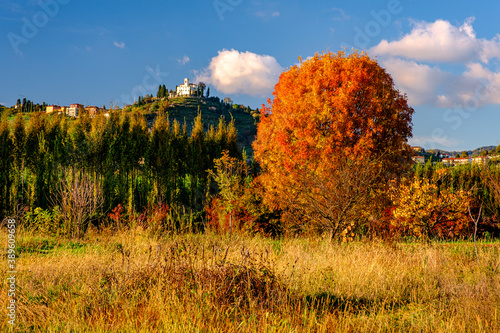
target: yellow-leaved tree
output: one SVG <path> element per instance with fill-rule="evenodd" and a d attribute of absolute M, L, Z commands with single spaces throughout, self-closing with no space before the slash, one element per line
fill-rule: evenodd
<path fill-rule="evenodd" d="M 432 236 L 436 236 L 446 238 L 453 238 L 459 236 L 464 231 L 470 222 L 468 214 L 468 208 L 471 203 L 471 196 L 469 192 L 462 190 L 444 190 L 438 191 L 438 187 L 427 180 L 422 180 L 415 177 L 413 179 L 402 183 L 398 186 L 394 186 L 390 191 L 392 202 L 394 206 L 392 213 L 394 217 L 393 223 L 403 227 L 412 235 L 428 240 Z"/>

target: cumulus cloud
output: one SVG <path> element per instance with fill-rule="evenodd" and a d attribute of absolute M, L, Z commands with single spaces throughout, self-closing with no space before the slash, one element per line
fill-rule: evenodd
<path fill-rule="evenodd" d="M 123 49 L 127 46 L 125 44 L 124 42 L 120 42 L 114 41 L 113 45 L 118 48 Z"/>
<path fill-rule="evenodd" d="M 411 32 L 397 40 L 390 42 L 383 40 L 377 45 L 370 49 L 370 53 L 378 56 L 380 62 L 393 77 L 398 88 L 407 93 L 411 104 L 415 105 L 428 104 L 447 108 L 459 105 L 474 105 L 478 107 L 488 104 L 500 104 L 500 72 L 495 72 L 486 66 L 494 58 L 500 59 L 500 34 L 490 40 L 477 38 L 472 25 L 474 18 L 468 18 L 461 26 L 454 26 L 449 21 L 439 20 L 430 23 L 426 22 L 415 22 Z M 442 64 L 450 64 L 463 67 L 459 72 L 442 69 Z"/>
<path fill-rule="evenodd" d="M 435 92 L 444 88 L 447 82 L 453 81 L 453 75 L 443 71 L 436 67 L 432 67 L 428 65 L 402 59 L 398 58 L 390 58 L 381 61 L 381 65 L 391 74 L 398 88 L 407 94 L 409 99 L 410 105 L 419 105 L 437 102 Z"/>
<path fill-rule="evenodd" d="M 199 72 L 195 72 L 197 81 L 201 81 L 212 85 L 219 91 L 228 94 L 242 94 L 265 97 L 271 94 L 274 89 L 274 86 L 278 81 L 279 76 L 283 69 L 279 64 L 274 57 L 267 55 L 261 55 L 250 52 L 240 52 L 234 49 L 228 50 L 218 51 L 218 55 L 212 58 L 208 67 Z"/>
<path fill-rule="evenodd" d="M 449 21 L 439 20 L 431 23 L 425 22 L 416 22 L 411 32 L 399 40 L 390 42 L 383 40 L 376 46 L 371 49 L 371 53 L 383 56 L 399 56 L 420 61 L 447 62 L 465 62 L 477 59 L 480 56 L 478 52 L 481 48 L 482 41 L 477 39 L 474 31 L 472 27 L 473 18 L 468 18 L 461 27 L 453 26 Z"/>

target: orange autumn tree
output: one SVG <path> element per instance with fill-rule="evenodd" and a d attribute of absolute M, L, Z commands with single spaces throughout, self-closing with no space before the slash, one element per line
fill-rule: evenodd
<path fill-rule="evenodd" d="M 366 216 L 366 208 L 385 185 L 387 180 L 395 175 L 409 164 L 410 150 L 406 143 L 411 134 L 412 108 L 408 106 L 406 97 L 396 90 L 391 76 L 373 59 L 363 53 L 354 52 L 348 55 L 341 51 L 336 54 L 330 52 L 318 54 L 283 72 L 273 94 L 275 98 L 262 108 L 257 137 L 254 143 L 255 156 L 263 170 L 258 180 L 264 187 L 263 200 L 272 207 L 291 214 L 294 221 L 305 221 L 299 228 L 312 227 L 336 237 L 346 230 L 353 231 Z"/>

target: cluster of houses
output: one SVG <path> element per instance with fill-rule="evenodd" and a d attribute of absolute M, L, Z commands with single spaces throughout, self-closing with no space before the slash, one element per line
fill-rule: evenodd
<path fill-rule="evenodd" d="M 47 114 L 55 112 L 77 118 L 82 112 L 86 112 L 92 117 L 106 110 L 96 106 L 89 106 L 85 107 L 81 104 L 75 103 L 68 106 L 70 107 L 65 106 L 51 105 L 47 106 L 45 111 Z"/>
<path fill-rule="evenodd" d="M 86 112 L 92 117 L 103 111 L 105 115 L 109 115 L 104 108 L 102 108 L 95 106 L 85 106 L 81 104 L 75 103 L 69 106 L 65 106 L 53 105 L 46 106 L 45 112 L 48 114 L 56 112 L 59 114 L 62 114 L 77 118 L 82 112 Z M 199 84 L 191 83 L 188 78 L 184 78 L 184 83 L 176 87 L 176 91 L 170 93 L 170 97 L 188 97 L 195 96 L 204 90 L 205 86 L 201 81 Z"/>
<path fill-rule="evenodd" d="M 476 164 L 487 165 L 489 160 L 492 158 L 489 156 L 474 156 L 476 157 L 458 158 L 443 158 L 442 161 L 443 164 L 452 166 L 456 165 L 467 164 Z"/>
<path fill-rule="evenodd" d="M 442 162 L 444 165 L 453 166 L 467 164 L 475 164 L 486 165 L 493 158 L 489 156 L 473 156 L 453 158 L 448 154 L 442 154 L 440 157 L 442 158 Z M 421 155 L 417 155 L 412 157 L 414 162 L 420 164 L 425 164 L 425 157 Z M 416 153 L 420 153 L 424 150 L 420 147 L 411 147 Z"/>

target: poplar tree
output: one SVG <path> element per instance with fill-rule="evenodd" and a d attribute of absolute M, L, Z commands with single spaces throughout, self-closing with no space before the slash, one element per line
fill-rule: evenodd
<path fill-rule="evenodd" d="M 26 131 L 22 114 L 18 112 L 14 124 L 14 128 L 12 136 L 13 146 L 14 170 L 15 176 L 14 180 L 13 197 L 14 203 L 22 204 L 25 202 L 24 197 L 25 173 L 25 155 L 26 157 L 25 149 Z"/>
<path fill-rule="evenodd" d="M 2 117 L 0 124 L 0 216 L 4 216 L 8 215 L 11 208 L 11 189 L 13 181 L 12 177 L 13 175 L 13 151 L 14 147 L 6 117 Z"/>

